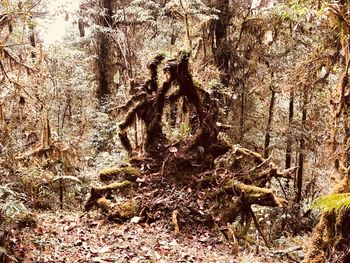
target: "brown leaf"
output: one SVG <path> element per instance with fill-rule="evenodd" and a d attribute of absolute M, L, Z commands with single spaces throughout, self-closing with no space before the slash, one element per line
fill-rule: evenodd
<path fill-rule="evenodd" d="M 178 152 L 178 149 L 175 147 L 173 146 L 168 149 L 170 151 L 168 152 L 174 153 Z"/>

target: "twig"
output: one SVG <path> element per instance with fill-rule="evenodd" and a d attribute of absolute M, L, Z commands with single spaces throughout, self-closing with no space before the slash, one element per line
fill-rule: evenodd
<path fill-rule="evenodd" d="M 286 200 L 288 200 L 287 195 L 281 182 L 279 178 L 277 176 L 276 179 L 279 184 L 284 195 Z"/>
<path fill-rule="evenodd" d="M 180 232 L 178 221 L 178 210 L 174 210 L 172 213 L 172 222 L 174 226 L 175 235 L 178 235 Z"/>
<path fill-rule="evenodd" d="M 240 31 L 238 39 L 236 43 L 235 48 L 237 50 L 239 45 L 241 41 L 242 36 L 245 29 L 246 23 L 249 16 L 252 10 L 252 9 L 251 5 L 248 10 L 246 15 L 243 18 L 243 22 L 242 22 Z"/>
<path fill-rule="evenodd" d="M 254 172 L 254 171 L 262 166 L 269 161 L 270 161 L 271 157 L 271 154 L 268 158 L 263 161 L 258 165 L 249 170 L 248 173 L 250 173 Z"/>
<path fill-rule="evenodd" d="M 12 83 L 12 81 L 9 77 L 6 71 L 2 62 L 0 60 L 0 68 L 2 72 L 3 72 L 5 77 Z"/>
<path fill-rule="evenodd" d="M 22 43 L 10 44 L 4 45 L 0 45 L 0 48 L 14 47 L 17 46 L 28 45 L 31 43 L 27 42 Z"/>
<path fill-rule="evenodd" d="M 254 213 L 251 208 L 252 207 L 249 207 L 249 211 L 253 219 L 255 225 L 259 233 L 262 237 L 267 247 L 269 248 L 271 247 L 268 241 L 260 227 L 259 223 Z"/>
<path fill-rule="evenodd" d="M 291 247 L 286 249 L 280 250 L 271 251 L 270 253 L 273 254 L 278 255 L 282 255 L 282 256 L 290 253 L 296 251 L 301 250 L 304 248 L 301 246 L 294 246 L 296 247 Z"/>

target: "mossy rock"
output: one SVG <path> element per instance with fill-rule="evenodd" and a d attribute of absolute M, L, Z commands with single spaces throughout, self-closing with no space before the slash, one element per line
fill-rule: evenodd
<path fill-rule="evenodd" d="M 95 190 L 95 192 L 102 193 L 106 193 L 113 190 L 119 190 L 131 187 L 133 184 L 133 183 L 127 180 L 120 182 L 116 182 L 106 185 L 98 187 L 93 188 L 91 188 Z"/>
<path fill-rule="evenodd" d="M 109 213 L 108 218 L 110 220 L 114 220 L 112 221 L 118 220 L 125 221 L 129 220 L 134 217 L 139 215 L 140 209 L 140 202 L 136 201 L 127 201 L 120 204 L 117 204 L 111 212 Z"/>
<path fill-rule="evenodd" d="M 104 212 L 102 213 L 108 214 L 113 210 L 114 206 L 114 204 L 109 200 L 104 197 L 102 197 L 98 199 L 96 203 L 97 203 L 97 206 Z"/>
<path fill-rule="evenodd" d="M 85 210 L 88 211 L 92 209 L 99 199 L 100 199 L 105 195 L 109 193 L 114 190 L 123 191 L 124 195 L 134 184 L 133 183 L 127 180 L 124 181 L 111 183 L 111 184 L 98 187 L 92 187 L 90 191 L 90 195 L 88 200 L 85 205 Z"/>
<path fill-rule="evenodd" d="M 109 220 L 114 221 L 121 221 L 123 222 L 129 220 L 140 213 L 140 202 L 136 201 L 127 201 L 120 203 L 114 203 L 104 197 L 102 197 L 98 199 L 96 203 L 99 208 L 103 211 L 103 213 L 107 215 Z"/>
<path fill-rule="evenodd" d="M 132 182 L 134 182 L 139 178 L 141 177 L 141 173 L 139 169 L 134 167 L 127 166 L 127 167 L 110 168 L 104 169 L 99 172 L 99 176 L 101 181 L 104 182 L 112 180 L 120 180 L 120 179 L 124 180 L 128 180 Z"/>

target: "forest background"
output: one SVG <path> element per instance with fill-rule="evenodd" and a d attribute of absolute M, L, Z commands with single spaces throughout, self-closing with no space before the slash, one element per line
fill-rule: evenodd
<path fill-rule="evenodd" d="M 246 1 L 224 0 L 115 0 L 58 2 L 46 0 L 1 0 L 0 5 L 0 165 L 0 258 L 5 261 L 28 260 L 28 249 L 36 237 L 31 235 L 31 229 L 38 229 L 45 218 L 62 213 L 82 218 L 94 190 L 102 188 L 100 180 L 107 168 L 118 166 L 119 172 L 125 174 L 119 167 L 137 157 L 139 173 L 146 177 L 157 172 L 163 176 L 166 158 L 157 166 L 149 163 L 147 122 L 139 111 L 128 124 L 125 104 L 130 108 L 144 99 L 143 89 L 152 89 L 152 83 L 167 83 L 171 65 L 181 66 L 186 53 L 189 57 L 189 76 L 194 87 L 219 107 L 212 125 L 221 132 L 215 135 L 214 144 L 224 141 L 233 147 L 234 171 L 223 166 L 212 157 L 209 171 L 217 171 L 222 166 L 232 174 L 253 174 L 258 168 L 265 167 L 269 177 L 261 186 L 252 180 L 246 184 L 269 189 L 285 201 L 258 205 L 252 202 L 248 212 L 240 208 L 225 230 L 230 255 L 245 258 L 247 254 L 273 261 L 345 262 L 350 253 L 344 246 L 349 240 L 347 217 L 349 184 L 348 179 L 350 161 L 348 153 L 350 131 L 347 116 L 350 92 L 348 81 L 349 55 L 349 5 L 347 1 L 277 0 Z M 175 103 L 166 101 L 161 119 L 161 127 L 168 140 L 166 148 L 172 156 L 180 156 L 202 126 L 201 111 L 190 97 L 180 94 L 183 98 Z M 167 207 L 172 212 L 158 217 L 135 212 L 126 219 L 143 223 L 149 217 L 156 221 L 162 218 L 171 225 L 170 229 L 185 228 L 187 215 L 183 208 Z M 202 167 L 207 154 L 206 146 L 196 145 L 191 169 L 197 165 Z M 252 162 L 236 164 L 247 157 L 259 160 L 255 167 Z M 157 76 L 152 75 L 152 63 L 159 64 Z M 171 89 L 181 84 L 181 75 L 177 78 Z M 186 185 L 188 195 L 198 188 Z M 145 179 L 139 178 L 135 181 L 142 187 Z M 129 145 L 122 143 L 127 133 Z M 310 250 L 305 245 L 305 239 L 310 243 Z M 207 167 L 196 174 L 208 172 Z M 244 190 L 239 197 L 252 190 Z M 203 108 L 205 99 L 200 95 Z M 270 254 L 268 248 L 278 252 Z M 180 189 L 170 183 L 172 189 Z M 153 204 L 158 200 L 149 198 Z M 103 214 L 112 214 L 108 209 Z"/>

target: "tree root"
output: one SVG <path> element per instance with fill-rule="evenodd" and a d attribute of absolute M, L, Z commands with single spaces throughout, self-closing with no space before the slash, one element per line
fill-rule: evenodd
<path fill-rule="evenodd" d="M 219 131 L 224 129 L 224 125 L 218 123 L 218 106 L 208 93 L 193 82 L 189 67 L 189 52 L 182 52 L 176 59 L 167 61 L 165 65 L 166 79 L 158 88 L 157 77 L 157 69 L 164 57 L 156 57 L 149 67 L 151 78 L 143 85 L 143 90 L 147 95 L 136 97 L 125 106 L 133 106 L 120 125 L 120 138 L 124 147 L 129 152 L 131 165 L 140 168 L 140 170 L 129 167 L 116 168 L 100 171 L 100 180 L 124 179 L 131 180 L 91 189 L 90 197 L 85 207 L 88 212 L 95 204 L 111 219 L 124 220 L 138 214 L 144 221 L 148 222 L 162 218 L 171 218 L 176 235 L 180 230 L 179 219 L 178 215 L 181 214 L 181 232 L 185 229 L 184 221 L 190 224 L 192 229 L 194 222 L 205 224 L 209 227 L 219 226 L 227 236 L 227 225 L 235 221 L 240 217 L 246 224 L 241 237 L 246 238 L 252 220 L 268 247 L 268 241 L 259 225 L 258 221 L 251 209 L 251 205 L 257 205 L 271 207 L 280 207 L 288 203 L 284 199 L 277 197 L 271 189 L 266 188 L 266 184 L 273 178 L 287 178 L 291 180 L 294 169 L 286 170 L 279 169 L 269 158 L 263 158 L 260 154 L 239 146 L 234 146 L 219 138 Z M 193 131 L 192 135 L 177 142 L 171 142 L 163 131 L 162 117 L 166 103 L 175 103 L 181 98 L 193 108 L 196 116 L 195 120 L 189 124 Z M 146 155 L 142 157 L 134 156 L 132 147 L 127 135 L 126 129 L 135 121 L 136 115 L 145 125 L 146 137 L 144 148 Z M 139 205 L 128 203 L 120 204 L 111 202 L 107 196 L 112 190 L 130 188 L 133 184 L 129 181 L 135 181 L 140 184 L 136 191 L 141 201 Z M 169 94 L 171 87 L 176 85 L 177 89 L 173 94 Z M 142 180 L 136 180 L 141 177 L 140 172 L 142 170 Z M 140 99 L 138 103 L 134 101 Z"/>

